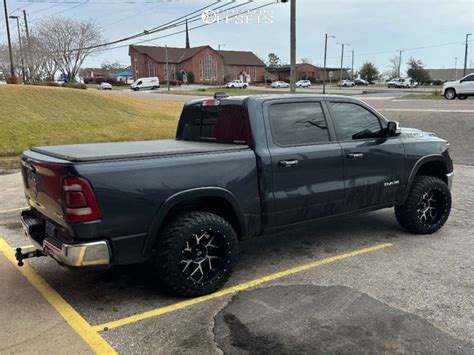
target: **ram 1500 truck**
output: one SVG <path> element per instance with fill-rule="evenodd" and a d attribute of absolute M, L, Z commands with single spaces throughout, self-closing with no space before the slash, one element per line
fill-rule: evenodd
<path fill-rule="evenodd" d="M 434 134 L 414 129 L 399 128 L 398 123 L 390 121 L 362 101 L 340 96 L 272 95 L 229 97 L 221 94 L 211 98 L 192 101 L 184 106 L 174 140 L 67 145 L 30 148 L 22 154 L 22 172 L 26 195 L 30 208 L 22 213 L 21 219 L 26 233 L 37 249 L 29 253 L 16 252 L 19 262 L 30 256 L 47 255 L 68 267 L 106 267 L 150 261 L 158 281 L 177 294 L 194 296 L 213 292 L 224 284 L 236 266 L 239 240 L 292 227 L 321 218 L 394 207 L 397 220 L 407 231 L 417 234 L 433 233 L 443 226 L 450 214 L 453 165 L 448 150 L 448 143 Z"/>

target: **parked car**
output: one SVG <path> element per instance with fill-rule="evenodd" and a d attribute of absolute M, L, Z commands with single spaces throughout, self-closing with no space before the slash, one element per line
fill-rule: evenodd
<path fill-rule="evenodd" d="M 387 87 L 390 88 L 396 88 L 398 86 L 399 80 L 400 79 L 391 79 L 391 80 L 387 82 Z"/>
<path fill-rule="evenodd" d="M 368 86 L 369 84 L 366 80 L 362 79 L 354 79 L 354 84 L 357 86 Z"/>
<path fill-rule="evenodd" d="M 276 82 L 272 82 L 271 87 L 274 88 L 289 88 L 290 86 L 290 84 L 286 82 L 282 81 L 274 81 Z"/>
<path fill-rule="evenodd" d="M 351 87 L 355 86 L 355 83 L 353 81 L 347 80 L 342 80 L 341 82 L 340 80 L 339 86 L 344 87 Z"/>
<path fill-rule="evenodd" d="M 311 86 L 311 82 L 308 80 L 301 80 L 295 83 L 296 87 L 306 88 L 310 88 Z"/>
<path fill-rule="evenodd" d="M 103 82 L 99 84 L 98 83 L 97 88 L 99 90 L 112 90 L 112 86 L 111 84 L 106 82 Z"/>
<path fill-rule="evenodd" d="M 138 79 L 130 86 L 132 90 L 136 91 L 148 89 L 154 90 L 160 88 L 160 84 L 159 79 L 158 77 L 143 77 L 145 78 L 140 78 Z"/>
<path fill-rule="evenodd" d="M 469 96 L 474 96 L 474 74 L 470 74 L 458 80 L 451 81 L 444 83 L 442 89 L 442 94 L 446 99 L 451 100 L 457 98 L 461 100 L 465 100 Z"/>
<path fill-rule="evenodd" d="M 241 80 L 234 80 L 226 84 L 226 88 L 232 88 L 247 89 L 249 84 Z"/>
<path fill-rule="evenodd" d="M 149 261 L 158 283 L 181 295 L 196 296 L 216 291 L 228 280 L 238 261 L 238 241 L 284 229 L 291 231 L 300 224 L 327 217 L 394 207 L 396 219 L 408 231 L 415 234 L 432 234 L 444 225 L 450 213 L 453 166 L 447 142 L 433 134 L 416 129 L 402 128 L 360 100 L 343 96 L 267 95 L 228 97 L 217 93 L 214 98 L 193 100 L 183 107 L 175 139 L 137 142 L 122 142 L 34 147 L 22 153 L 21 172 L 29 209 L 22 212 L 21 219 L 25 232 L 36 250 L 25 254 L 20 249 L 15 253 L 21 267 L 24 258 L 46 255 L 71 268 L 101 268 Z"/>

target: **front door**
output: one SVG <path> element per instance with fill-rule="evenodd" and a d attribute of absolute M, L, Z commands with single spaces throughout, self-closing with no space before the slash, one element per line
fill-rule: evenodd
<path fill-rule="evenodd" d="M 334 124 L 337 136 L 342 148 L 344 160 L 344 181 L 346 189 L 344 211 L 351 211 L 390 203 L 395 201 L 399 198 L 404 175 L 404 149 L 400 137 L 385 137 L 384 132 L 385 121 L 369 108 L 361 104 L 334 100 L 328 104 Z"/>
<path fill-rule="evenodd" d="M 472 74 L 465 77 L 465 78 L 461 80 L 459 86 L 456 87 L 456 93 L 459 94 L 474 94 L 474 74 Z"/>
<path fill-rule="evenodd" d="M 331 136 L 322 105 L 319 101 L 283 102 L 273 102 L 266 107 L 267 116 L 266 121 L 270 126 L 271 135 L 268 140 L 272 163 L 274 207 L 273 226 L 278 227 L 339 213 L 342 211 L 344 200 L 343 163 L 341 148 L 337 142 L 331 140 Z"/>

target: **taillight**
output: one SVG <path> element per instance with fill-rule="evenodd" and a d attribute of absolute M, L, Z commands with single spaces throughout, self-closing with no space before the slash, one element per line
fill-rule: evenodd
<path fill-rule="evenodd" d="M 63 197 L 66 220 L 70 222 L 85 222 L 100 219 L 101 215 L 94 193 L 88 181 L 82 178 L 74 177 L 64 177 L 62 181 Z"/>

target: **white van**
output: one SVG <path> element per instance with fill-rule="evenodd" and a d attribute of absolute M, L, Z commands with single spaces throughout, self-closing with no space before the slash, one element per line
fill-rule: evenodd
<path fill-rule="evenodd" d="M 145 78 L 140 78 L 138 79 L 130 86 L 132 90 L 137 91 L 141 90 L 148 89 L 154 90 L 159 88 L 160 87 L 159 78 L 157 77 L 143 77 Z"/>

